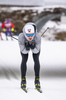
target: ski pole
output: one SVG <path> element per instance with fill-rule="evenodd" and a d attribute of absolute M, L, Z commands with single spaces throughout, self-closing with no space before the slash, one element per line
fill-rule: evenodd
<path fill-rule="evenodd" d="M 18 39 L 12 36 L 10 36 L 16 40 L 18 40 Z"/>
<path fill-rule="evenodd" d="M 48 26 L 47 29 L 43 32 L 41 36 L 50 28 Z M 18 39 L 12 36 L 10 36 L 16 40 L 18 40 Z"/>
<path fill-rule="evenodd" d="M 43 32 L 41 36 L 50 28 L 48 26 L 47 29 Z"/>

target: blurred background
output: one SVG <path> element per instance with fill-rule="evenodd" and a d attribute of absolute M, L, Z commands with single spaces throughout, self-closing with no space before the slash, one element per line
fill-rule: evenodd
<path fill-rule="evenodd" d="M 37 31 L 42 35 L 41 40 L 42 38 L 41 46 L 41 50 L 40 59 L 41 69 L 40 73 L 41 79 L 42 88 L 45 94 L 45 96 L 42 95 L 43 98 L 45 98 L 45 100 L 66 100 L 65 92 L 66 92 L 66 52 L 66 0 L 26 0 L 0 0 L 0 77 L 1 87 L 0 85 L 1 91 L 3 87 L 3 83 L 4 81 L 7 85 L 4 86 L 4 88 L 12 86 L 14 88 L 20 87 L 20 79 L 21 77 L 20 66 L 22 58 L 21 59 L 20 51 L 18 43 L 18 36 L 22 31 L 24 25 L 28 22 L 33 22 L 35 23 L 37 27 Z M 32 82 L 30 81 L 34 81 L 34 69 L 33 71 L 34 62 L 33 64 L 32 54 L 30 50 L 27 66 L 27 75 L 28 85 L 30 84 L 31 90 L 33 85 Z M 6 36 L 6 29 L 4 25 L 7 21 L 8 19 L 14 26 L 12 27 L 11 25 L 11 32 L 13 37 L 14 35 L 14 38 L 11 38 L 8 32 L 7 38 Z M 23 95 L 22 96 L 17 93 L 15 94 L 19 96 L 15 99 L 21 98 L 19 99 L 21 100 Z M 8 92 L 11 89 L 4 90 L 3 88 L 3 90 Z M 2 98 L 2 97 L 1 95 L 1 99 L 3 100 L 6 98 L 4 96 L 3 99 Z M 15 91 L 15 89 L 13 90 L 11 90 L 11 93 Z M 9 23 L 7 27 L 10 28 Z M 11 95 L 14 97 L 14 96 L 12 93 Z M 48 30 L 45 32 L 46 29 Z M 5 94 L 8 95 L 8 93 Z M 33 99 L 35 99 L 34 96 Z M 48 28 L 49 26 L 49 29 L 47 29 Z M 12 80 L 14 79 L 15 81 Z M 11 83 L 12 81 L 12 85 Z M 15 85 L 16 83 L 16 87 Z M 10 93 L 9 94 L 10 96 Z"/>

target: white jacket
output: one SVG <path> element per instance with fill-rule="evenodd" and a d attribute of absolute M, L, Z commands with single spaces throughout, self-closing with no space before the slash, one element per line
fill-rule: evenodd
<path fill-rule="evenodd" d="M 38 34 L 36 29 L 35 35 L 32 41 L 28 41 L 25 36 L 24 32 L 24 28 L 23 27 L 23 32 L 19 34 L 18 40 L 20 49 L 20 52 L 24 53 L 22 54 L 26 54 L 30 51 L 28 50 L 26 50 L 25 43 L 26 42 L 30 42 L 28 43 L 32 44 L 30 43 L 34 41 L 36 44 L 35 48 L 33 49 L 31 49 L 33 53 L 37 54 L 40 50 L 41 46 L 41 36 L 39 33 Z M 35 25 L 34 23 L 26 23 L 28 24 Z"/>

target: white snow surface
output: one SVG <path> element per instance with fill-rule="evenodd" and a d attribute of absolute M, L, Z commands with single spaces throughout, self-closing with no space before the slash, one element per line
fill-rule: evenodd
<path fill-rule="evenodd" d="M 27 94 L 23 91 L 21 90 L 20 85 L 20 80 L 12 80 L 14 79 L 10 80 L 4 79 L 5 80 L 0 80 L 0 100 L 37 100 L 35 99 L 41 100 L 39 99 L 44 100 L 66 100 L 66 78 L 60 79 L 58 78 L 57 80 L 56 78 L 52 79 L 53 78 L 47 79 L 42 79 L 41 81 L 42 89 L 43 93 L 41 94 L 37 92 L 34 88 L 34 80 L 33 79 L 29 79 L 28 77 L 27 81 L 28 93 Z"/>

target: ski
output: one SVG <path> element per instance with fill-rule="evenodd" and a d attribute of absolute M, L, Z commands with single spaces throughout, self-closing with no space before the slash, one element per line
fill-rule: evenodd
<path fill-rule="evenodd" d="M 42 90 L 39 88 L 34 88 L 40 93 L 42 93 Z M 28 92 L 26 88 L 21 88 L 26 94 Z"/>
<path fill-rule="evenodd" d="M 39 88 L 34 88 L 40 93 L 42 93 L 42 90 Z"/>
<path fill-rule="evenodd" d="M 27 93 L 27 89 L 25 88 L 20 88 L 26 93 Z"/>

